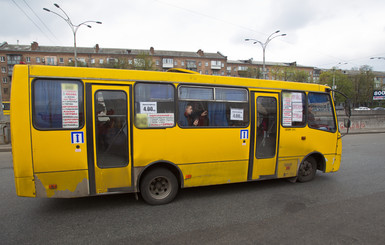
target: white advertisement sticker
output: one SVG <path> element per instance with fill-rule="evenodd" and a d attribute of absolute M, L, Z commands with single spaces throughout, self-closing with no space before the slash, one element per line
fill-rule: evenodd
<path fill-rule="evenodd" d="M 140 113 L 146 114 L 150 114 L 157 113 L 157 102 L 140 102 Z"/>
<path fill-rule="evenodd" d="M 65 128 L 75 128 L 79 127 L 79 113 L 78 92 L 78 85 L 76 84 L 68 83 L 64 83 L 61 85 L 62 91 L 62 127 Z"/>
<path fill-rule="evenodd" d="M 244 109 L 241 109 L 231 108 L 230 116 L 230 120 L 234 120 L 243 121 L 244 119 Z"/>
<path fill-rule="evenodd" d="M 157 114 L 149 114 L 148 117 L 148 126 L 151 127 L 170 127 L 174 126 L 174 114 L 172 113 L 159 113 Z"/>

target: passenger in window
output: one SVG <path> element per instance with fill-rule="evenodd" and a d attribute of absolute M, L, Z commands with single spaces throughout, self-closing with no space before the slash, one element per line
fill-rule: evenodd
<path fill-rule="evenodd" d="M 316 123 L 315 117 L 313 113 L 312 114 L 313 107 L 314 106 L 310 105 L 308 107 L 308 123 L 309 127 L 316 128 L 318 128 L 318 125 Z"/>
<path fill-rule="evenodd" d="M 194 124 L 194 126 L 205 126 L 209 126 L 209 123 L 208 112 L 202 103 L 197 103 L 195 111 L 197 113 L 192 113 L 195 114 L 194 118 L 198 119 L 198 121 L 197 125 Z M 195 124 L 195 119 L 194 122 Z"/>
<path fill-rule="evenodd" d="M 179 125 L 184 126 L 197 126 L 199 121 L 198 119 L 194 119 L 193 114 L 193 108 L 191 104 L 187 104 L 185 108 L 184 116 L 183 116 L 179 122 Z"/>
<path fill-rule="evenodd" d="M 179 125 L 184 126 L 208 126 L 208 114 L 207 110 L 199 111 L 196 113 L 195 114 L 193 108 L 192 104 L 186 104 L 184 115 L 179 122 Z"/>

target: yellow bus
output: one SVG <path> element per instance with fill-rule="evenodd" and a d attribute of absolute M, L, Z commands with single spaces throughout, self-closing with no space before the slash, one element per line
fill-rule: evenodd
<path fill-rule="evenodd" d="M 68 198 L 117 193 L 140 193 L 145 202 L 152 204 L 163 204 L 171 202 L 182 188 L 282 178 L 305 182 L 314 179 L 317 170 L 327 173 L 338 171 L 340 167 L 342 144 L 330 88 L 322 85 L 290 82 L 201 75 L 197 73 L 175 69 L 170 72 L 141 71 L 86 68 L 16 65 L 14 69 L 11 99 L 11 121 L 13 162 L 17 195 L 28 197 Z"/>

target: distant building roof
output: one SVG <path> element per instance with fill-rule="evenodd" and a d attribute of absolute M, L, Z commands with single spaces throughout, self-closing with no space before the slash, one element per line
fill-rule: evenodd
<path fill-rule="evenodd" d="M 77 54 L 92 54 L 117 55 L 134 55 L 145 54 L 154 56 L 167 57 L 185 57 L 196 58 L 219 59 L 226 59 L 228 58 L 219 52 L 215 53 L 207 53 L 200 50 L 197 52 L 180 51 L 176 51 L 154 50 L 154 48 L 150 48 L 149 50 L 135 49 L 129 49 L 107 48 L 99 48 L 99 44 L 94 47 L 77 47 Z M 30 45 L 21 45 L 9 44 L 5 42 L 0 45 L 0 51 L 25 52 L 53 53 L 74 53 L 74 47 L 54 46 L 41 46 L 34 42 Z"/>
<path fill-rule="evenodd" d="M 229 65 L 251 65 L 258 65 L 262 66 L 264 62 L 260 61 L 255 61 L 251 59 L 247 60 L 228 60 L 227 63 Z M 299 65 L 298 66 L 296 62 L 265 62 L 265 65 L 268 66 L 279 66 L 288 67 L 293 66 L 303 68 L 314 68 L 314 67 Z"/>

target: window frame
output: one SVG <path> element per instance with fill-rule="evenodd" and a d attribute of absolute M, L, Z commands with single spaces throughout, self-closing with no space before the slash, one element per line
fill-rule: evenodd
<path fill-rule="evenodd" d="M 191 126 L 186 126 L 180 125 L 177 121 L 176 123 L 180 128 L 185 129 L 197 129 L 199 128 L 214 129 L 218 128 L 219 129 L 227 128 L 232 129 L 241 128 L 245 128 L 249 127 L 251 122 L 250 109 L 251 108 L 250 103 L 250 90 L 246 87 L 221 86 L 204 85 L 198 84 L 200 85 L 194 84 L 178 84 L 177 88 L 177 92 L 176 97 L 177 95 L 176 106 L 178 111 L 177 112 L 177 118 L 181 117 L 180 116 L 180 113 L 184 113 L 179 111 L 179 106 L 180 101 L 186 101 L 191 102 L 198 101 L 195 99 L 180 99 L 179 97 L 179 93 L 180 87 L 185 87 L 208 88 L 212 88 L 213 90 L 213 100 L 198 100 L 201 101 L 205 102 L 232 103 L 243 103 L 247 105 L 247 118 L 248 116 L 247 122 L 248 123 L 243 126 L 233 126 L 235 127 L 229 126 L 201 126 L 197 127 Z M 247 99 L 246 101 L 222 100 L 216 100 L 216 94 L 215 89 L 225 89 L 234 90 L 234 89 L 246 91 Z"/>
<path fill-rule="evenodd" d="M 280 106 L 280 112 L 281 110 L 280 117 L 280 123 L 283 128 L 303 128 L 307 127 L 307 120 L 308 114 L 307 110 L 308 106 L 307 95 L 306 91 L 292 90 L 282 90 L 280 93 L 280 101 L 281 99 Z M 303 125 L 295 126 L 285 126 L 283 123 L 283 101 L 283 93 L 300 93 L 304 94 L 305 101 L 304 106 L 305 104 L 305 109 L 306 111 L 304 117 L 305 119 Z"/>
<path fill-rule="evenodd" d="M 121 116 L 121 117 L 125 116 L 127 131 L 130 132 L 130 120 L 129 122 L 130 114 L 130 104 L 129 106 L 130 97 L 128 93 L 124 90 L 99 89 L 94 92 L 93 96 L 93 100 L 94 106 L 97 99 L 97 93 L 100 92 L 123 92 L 126 97 L 126 114 L 124 115 L 114 115 L 117 116 Z M 98 156 L 99 152 L 98 151 L 98 144 L 96 132 L 97 129 L 95 128 L 95 135 L 94 139 L 96 144 L 95 151 L 96 155 L 97 165 L 100 169 L 110 169 L 127 167 L 131 161 L 130 157 L 130 153 L 128 149 L 127 156 L 127 161 L 128 162 L 123 165 L 105 166 L 99 165 L 100 163 Z M 96 123 L 98 116 L 96 113 L 96 106 L 93 111 L 94 116 L 93 117 L 93 123 L 92 121 L 93 127 L 97 127 L 96 126 L 95 122 Z M 129 134 L 127 134 L 126 137 L 127 147 L 129 148 L 131 144 Z M 110 117 L 113 115 L 105 115 L 103 117 Z"/>
<path fill-rule="evenodd" d="M 177 96 L 175 84 L 167 82 L 147 81 L 139 81 L 139 82 L 134 83 L 132 95 L 133 93 L 133 100 L 132 98 L 133 103 L 132 108 L 133 106 L 133 122 L 132 124 L 136 127 L 134 128 L 142 130 L 155 129 L 161 129 L 172 128 L 176 127 L 177 123 L 177 119 L 176 121 L 177 115 Z M 136 116 L 137 114 L 135 105 L 136 101 L 136 86 L 142 84 L 167 85 L 172 86 L 174 95 L 173 97 L 173 101 L 174 117 L 173 126 L 161 127 L 146 127 L 142 128 L 137 126 L 136 123 Z"/>
<path fill-rule="evenodd" d="M 31 83 L 31 100 L 32 124 L 34 129 L 41 131 L 71 131 L 80 130 L 84 128 L 86 121 L 85 123 L 86 118 L 85 113 L 85 88 L 84 83 L 82 80 L 78 79 L 65 79 L 45 78 L 35 78 Z M 66 81 L 70 83 L 77 83 L 81 88 L 80 93 L 82 97 L 82 101 L 79 105 L 79 109 L 82 108 L 83 116 L 81 122 L 79 119 L 79 127 L 75 128 L 43 128 L 39 127 L 36 125 L 35 114 L 35 86 L 36 82 L 41 80 L 45 81 L 49 80 L 50 81 L 61 81 L 62 83 Z M 79 116 L 80 114 L 80 109 L 79 111 Z"/>
<path fill-rule="evenodd" d="M 336 113 L 335 115 L 336 110 L 335 110 L 333 101 L 331 96 L 330 93 L 321 92 L 315 91 L 308 91 L 308 92 L 306 95 L 306 109 L 307 109 L 310 104 L 308 100 L 309 100 L 309 95 L 310 93 L 317 94 L 323 94 L 328 96 L 331 107 L 333 118 L 334 126 L 335 126 L 334 131 L 323 130 L 318 128 L 310 127 L 308 123 L 308 110 L 306 110 L 306 126 L 310 129 L 317 130 L 324 132 L 335 133 L 337 132 L 339 127 L 338 126 L 336 119 Z"/>

